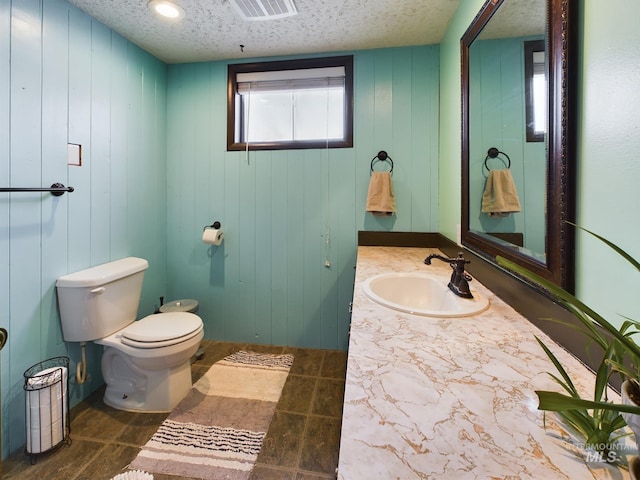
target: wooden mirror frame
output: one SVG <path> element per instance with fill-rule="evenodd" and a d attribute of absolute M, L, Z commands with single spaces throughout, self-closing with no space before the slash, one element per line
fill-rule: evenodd
<path fill-rule="evenodd" d="M 469 171 L 470 165 L 469 134 L 469 47 L 504 1 L 503 0 L 487 0 L 461 39 L 462 121 L 462 215 L 461 234 L 462 244 L 471 251 L 495 264 L 495 257 L 499 255 L 517 263 L 571 292 L 574 288 L 574 228 L 567 222 L 573 222 L 575 217 L 575 156 L 576 122 L 575 112 L 576 102 L 576 34 L 577 14 L 574 0 L 547 0 L 547 20 L 546 45 L 548 52 L 548 84 L 547 187 L 546 198 L 547 204 L 545 249 L 546 259 L 544 263 L 491 237 L 469 230 Z"/>

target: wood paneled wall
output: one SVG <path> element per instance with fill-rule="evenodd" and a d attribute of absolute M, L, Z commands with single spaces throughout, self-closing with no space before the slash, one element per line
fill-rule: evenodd
<path fill-rule="evenodd" d="M 0 194 L 0 323 L 9 330 L 9 343 L 2 352 L 2 456 L 23 446 L 25 438 L 23 372 L 35 363 L 59 355 L 69 355 L 73 371 L 81 358 L 79 344 L 66 344 L 62 338 L 55 292 L 55 280 L 63 274 L 133 254 L 149 260 L 139 315 L 153 313 L 159 299 L 197 298 L 209 339 L 346 349 L 358 230 L 399 231 L 437 231 L 439 47 L 431 46 L 355 52 L 355 147 L 351 149 L 226 153 L 226 62 L 179 65 L 169 67 L 62 0 L 2 0 L 0 6 L 0 181 L 3 186 L 47 186 L 56 181 L 75 187 L 75 192 L 60 197 L 27 193 Z M 371 158 L 380 150 L 387 150 L 395 162 L 393 178 L 399 213 L 391 218 L 374 218 L 364 212 Z M 102 384 L 99 346 L 87 345 L 90 382 L 70 385 L 72 406 Z M 220 248 L 209 248 L 200 241 L 203 226 L 221 220 L 227 238 Z M 67 166 L 67 143 L 82 144 L 83 166 Z"/>
<path fill-rule="evenodd" d="M 55 279 L 66 273 L 129 255 L 140 256 L 149 260 L 141 311 L 151 311 L 166 283 L 166 65 L 62 0 L 1 0 L 0 5 L 0 185 L 18 187 L 39 187 L 58 182 L 75 187 L 75 192 L 58 197 L 45 193 L 0 193 L 0 324 L 9 330 L 9 343 L 2 353 L 2 415 L 3 455 L 23 446 L 25 438 L 23 372 L 33 364 L 58 355 L 70 355 L 73 369 L 80 358 L 79 345 L 63 343 L 55 294 Z M 101 347 L 88 345 L 89 374 L 93 380 L 82 385 L 71 383 L 72 405 L 102 384 L 100 369 Z M 82 144 L 83 166 L 67 166 L 67 143 Z"/>
<path fill-rule="evenodd" d="M 354 149 L 226 152 L 226 102 L 227 62 L 169 66 L 168 80 L 168 260 L 167 289 L 171 298 L 196 298 L 200 304 L 199 314 L 206 324 L 206 338 L 345 350 L 348 342 L 349 309 L 352 293 L 358 230 L 409 231 L 437 231 L 439 49 L 436 45 L 354 52 L 355 99 Z M 398 213 L 390 218 L 375 218 L 364 212 L 372 158 L 383 149 L 394 159 L 393 181 Z M 201 240 L 203 227 L 219 220 L 226 235 L 221 247 L 204 245 Z"/>

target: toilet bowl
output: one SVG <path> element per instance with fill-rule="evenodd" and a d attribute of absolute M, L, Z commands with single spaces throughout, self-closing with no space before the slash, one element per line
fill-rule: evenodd
<path fill-rule="evenodd" d="M 170 412 L 186 395 L 192 386 L 190 360 L 198 349 L 204 335 L 202 321 L 199 316 L 188 312 L 175 312 L 150 315 L 136 321 L 142 286 L 143 275 L 148 265 L 146 260 L 133 257 L 128 257 L 60 277 L 56 283 L 64 341 L 86 342 L 91 341 L 104 347 L 101 365 L 106 387 L 104 398 L 105 403 L 117 409 L 140 412 Z"/>
<path fill-rule="evenodd" d="M 120 410 L 152 412 L 167 412 L 172 410 L 189 391 L 192 385 L 191 372 L 191 358 L 199 348 L 203 335 L 203 327 L 201 319 L 196 315 L 189 313 L 151 314 L 110 335 L 94 342 L 105 347 L 101 363 L 103 377 L 107 386 L 104 395 L 104 403 Z"/>

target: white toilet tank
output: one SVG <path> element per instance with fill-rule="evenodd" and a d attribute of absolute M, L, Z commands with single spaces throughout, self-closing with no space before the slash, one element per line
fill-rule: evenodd
<path fill-rule="evenodd" d="M 105 337 L 125 327 L 136 319 L 141 295 L 144 273 L 148 266 L 148 262 L 142 258 L 128 257 L 65 275 L 57 279 L 56 286 L 64 340 L 68 342 L 78 342 L 91 341 Z"/>

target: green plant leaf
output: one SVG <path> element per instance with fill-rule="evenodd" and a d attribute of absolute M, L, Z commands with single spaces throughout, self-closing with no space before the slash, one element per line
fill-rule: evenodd
<path fill-rule="evenodd" d="M 617 342 L 611 342 L 605 352 L 596 372 L 594 391 L 594 396 L 593 400 L 596 401 L 607 400 L 608 397 L 607 392 L 609 382 L 613 373 L 613 369 L 609 361 L 611 361 L 617 353 Z"/>
<path fill-rule="evenodd" d="M 620 413 L 624 412 L 640 415 L 640 406 L 608 402 L 608 386 L 613 374 L 618 374 L 636 381 L 640 375 L 640 347 L 635 341 L 633 336 L 640 333 L 640 323 L 627 317 L 620 327 L 616 327 L 587 305 L 570 293 L 546 279 L 513 262 L 498 256 L 497 263 L 547 290 L 550 294 L 578 320 L 578 325 L 564 321 L 557 322 L 582 333 L 588 339 L 587 346 L 598 345 L 602 350 L 602 356 L 595 373 L 595 380 L 592 400 L 586 400 L 581 398 L 568 373 L 550 349 L 536 335 L 536 339 L 560 375 L 549 374 L 567 393 L 536 391 L 539 401 L 539 409 L 545 411 L 554 411 L 590 443 L 596 445 L 608 445 L 616 432 L 620 432 L 626 422 Z M 575 226 L 599 239 L 640 271 L 640 263 L 619 247 L 603 237 L 572 223 Z"/>
<path fill-rule="evenodd" d="M 588 413 L 587 410 L 563 410 L 556 413 L 570 426 L 574 429 L 585 439 L 589 438 L 593 433 L 596 428 L 596 424 L 593 419 Z"/>
<path fill-rule="evenodd" d="M 612 360 L 607 360 L 607 363 L 611 365 L 612 369 L 619 372 L 624 376 L 628 378 L 637 378 L 637 372 L 628 367 L 624 364 L 620 362 Z"/>
<path fill-rule="evenodd" d="M 606 402 L 597 402 L 568 396 L 560 393 L 547 391 L 535 391 L 539 401 L 539 409 L 543 410 L 560 412 L 566 410 L 597 409 L 606 409 L 618 412 L 623 412 L 636 414 L 640 414 L 640 407 L 618 403 Z"/>
<path fill-rule="evenodd" d="M 539 337 L 535 336 L 535 338 L 548 357 L 552 362 L 562 377 L 563 381 L 551 374 L 550 375 L 573 396 L 579 397 L 577 390 L 574 385 L 566 371 L 553 353 L 549 349 L 540 339 Z"/>
<path fill-rule="evenodd" d="M 544 278 L 502 257 L 498 256 L 496 260 L 499 265 L 509 269 L 540 285 L 549 291 L 553 296 L 582 322 L 587 328 L 595 330 L 594 322 L 599 325 L 606 331 L 622 343 L 634 357 L 640 358 L 640 347 L 631 339 L 622 333 L 613 325 L 578 299 L 563 289 Z"/>
<path fill-rule="evenodd" d="M 588 337 L 591 341 L 599 346 L 604 350 L 607 348 L 609 342 L 607 338 L 603 336 L 601 332 L 597 329 L 591 328 L 586 327 L 582 322 L 579 324 L 575 324 L 562 319 L 559 319 L 551 317 L 545 317 L 540 320 L 550 321 L 574 330 Z"/>
<path fill-rule="evenodd" d="M 621 248 L 612 242 L 605 238 L 585 228 L 571 222 L 566 222 L 577 228 L 593 236 L 601 241 L 607 245 L 626 260 L 632 265 L 640 272 L 640 262 L 636 261 L 634 258 Z"/>

